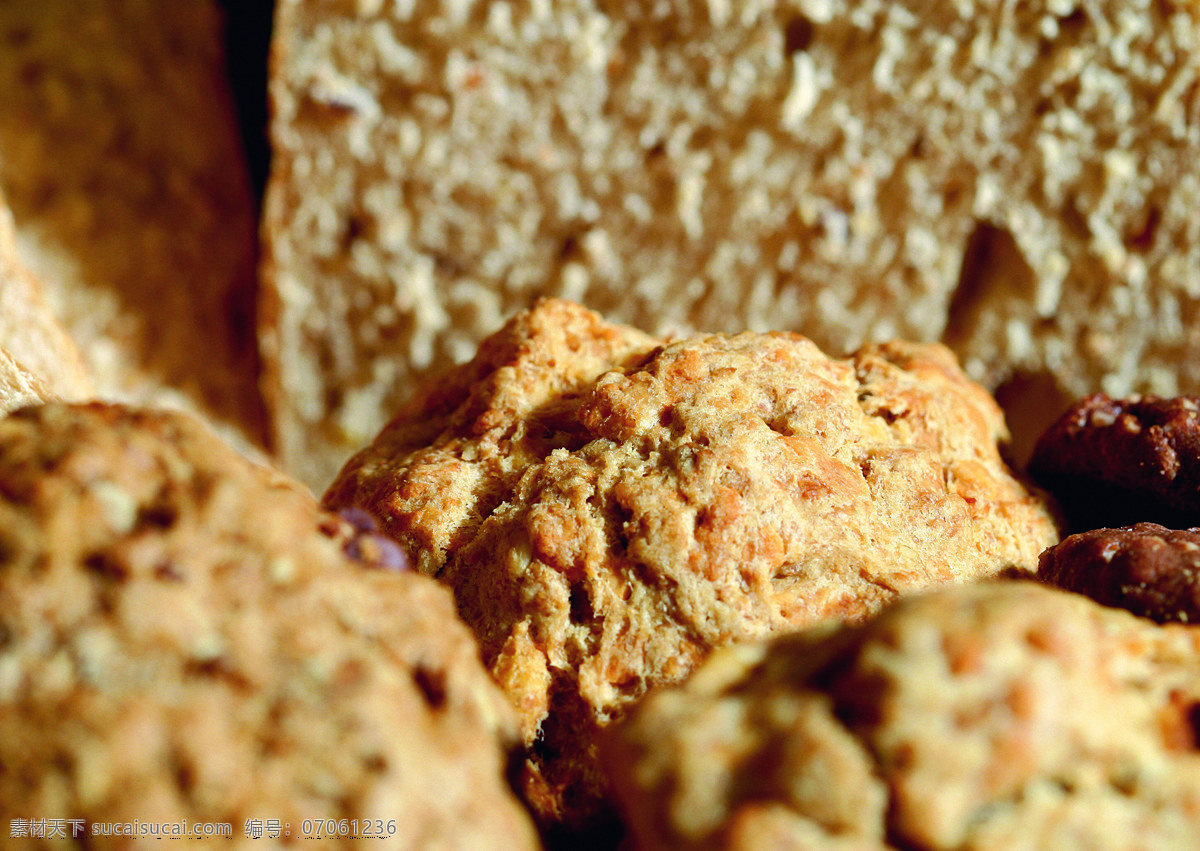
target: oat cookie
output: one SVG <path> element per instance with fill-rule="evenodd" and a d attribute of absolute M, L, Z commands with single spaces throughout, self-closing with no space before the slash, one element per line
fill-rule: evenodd
<path fill-rule="evenodd" d="M 0 821 L 48 817 L 110 823 L 228 822 L 234 839 L 221 847 L 279 847 L 243 832 L 247 820 L 280 820 L 298 840 L 306 819 L 358 820 L 354 833 L 388 836 L 387 848 L 535 848 L 533 825 L 504 779 L 505 749 L 517 736 L 512 711 L 479 662 L 476 644 L 455 617 L 450 595 L 436 583 L 385 558 L 354 561 L 346 551 L 371 552 L 370 532 L 322 511 L 306 490 L 280 475 L 242 460 L 188 416 L 95 404 L 84 408 L 52 404 L 0 418 Z M 88 848 L 157 848 L 162 840 L 146 835 L 132 840 L 91 838 Z M 326 827 L 322 847 L 361 847 L 361 840 L 333 838 Z"/>
<path fill-rule="evenodd" d="M 596 733 L 654 686 L 679 680 L 713 647 L 831 618 L 861 619 L 905 591 L 990 575 L 1013 565 L 1032 569 L 1041 550 L 1059 539 L 1045 503 L 1010 475 L 996 448 L 1005 435 L 1003 418 L 989 395 L 963 375 L 941 346 L 896 343 L 865 348 L 847 360 L 831 360 L 799 334 L 703 335 L 669 342 L 611 323 L 569 302 L 546 299 L 485 342 L 476 359 L 430 385 L 365 449 L 349 462 L 325 498 L 330 506 L 357 506 L 375 516 L 421 566 L 454 588 L 459 610 L 482 642 L 486 662 L 522 713 L 527 754 L 525 793 L 546 822 L 586 823 L 596 816 L 605 789 L 592 753 Z"/>
<path fill-rule="evenodd" d="M 816 631 L 719 651 L 684 686 L 651 696 L 605 741 L 604 758 L 640 849 L 805 849 L 809 851 L 931 851 L 942 848 L 979 851 L 1192 850 L 1200 833 L 1200 631 L 1179 625 L 1163 626 L 1032 581 L 979 583 L 908 597 L 862 627 Z"/>
<path fill-rule="evenodd" d="M 1127 527 L 1098 529 L 1071 535 L 1039 557 L 1038 577 L 1047 583 L 1085 595 L 1105 605 L 1123 608 L 1156 621 L 1200 622 L 1200 528 L 1175 531 L 1154 523 L 1140 523 Z"/>
<path fill-rule="evenodd" d="M 1172 397 L 1140 396 L 1118 399 L 1095 393 L 1076 402 L 1039 438 L 1029 465 L 1030 474 L 1055 494 L 1067 514 L 1073 531 L 1150 521 L 1177 528 L 1200 525 L 1200 396 Z"/>

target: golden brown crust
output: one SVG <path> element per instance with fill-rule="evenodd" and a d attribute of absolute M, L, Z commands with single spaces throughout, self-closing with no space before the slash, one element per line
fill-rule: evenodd
<path fill-rule="evenodd" d="M 48 392 L 70 400 L 90 397 L 94 392 L 92 381 L 78 349 L 45 301 L 42 284 L 19 255 L 12 215 L 0 193 L 0 345 L 18 365 L 36 378 Z"/>
<path fill-rule="evenodd" d="M 454 588 L 459 611 L 476 632 L 493 672 L 523 712 L 525 739 L 531 750 L 525 779 L 546 820 L 592 817 L 604 786 L 589 753 L 595 733 L 653 686 L 679 680 L 713 647 L 831 618 L 862 619 L 903 591 L 994 574 L 1013 565 L 1028 569 L 1058 536 L 1044 502 L 1011 476 L 998 455 L 1004 419 L 987 393 L 965 378 L 941 346 L 896 343 L 865 348 L 848 360 L 830 360 L 804 337 L 792 334 L 711 335 L 664 342 L 606 322 L 578 306 L 549 299 L 520 315 L 484 344 L 480 357 L 428 391 L 348 464 L 325 498 L 328 505 L 356 505 L 376 516 L 422 566 Z"/>
<path fill-rule="evenodd" d="M 1176 625 L 1163 627 L 1071 594 L 1023 581 L 972 584 L 906 598 L 860 628 L 822 630 L 718 651 L 684 686 L 651 696 L 604 739 L 603 755 L 639 850 L 794 848 L 809 851 L 894 851 L 1046 849 L 1191 849 L 1200 830 L 1200 754 L 1197 749 L 1200 699 L 1200 631 Z"/>
<path fill-rule="evenodd" d="M 0 418 L 0 813 L 5 821 L 42 814 L 105 822 L 229 822 L 240 841 L 246 819 L 280 819 L 299 838 L 303 819 L 359 819 L 380 820 L 391 847 L 534 848 L 533 826 L 504 780 L 504 748 L 516 741 L 513 713 L 479 662 L 477 646 L 455 616 L 449 593 L 415 572 L 364 568 L 342 551 L 352 541 L 298 484 L 238 457 L 188 416 L 108 406 L 69 407 L 53 403 Z M 358 848 L 357 839 L 328 840 L 323 844 Z M 126 847 L 157 847 L 153 836 Z"/>

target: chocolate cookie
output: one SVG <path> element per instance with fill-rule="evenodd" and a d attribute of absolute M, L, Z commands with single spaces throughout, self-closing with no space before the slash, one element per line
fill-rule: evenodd
<path fill-rule="evenodd" d="M 1097 529 L 1073 535 L 1041 554 L 1037 574 L 1043 581 L 1087 596 L 1105 605 L 1123 608 L 1156 621 L 1200 622 L 1200 528 L 1173 530 L 1151 523 L 1139 523 L 1129 527 Z"/>
<path fill-rule="evenodd" d="M 506 755 L 518 732 L 511 708 L 480 665 L 476 643 L 456 617 L 448 591 L 397 561 L 364 524 L 324 513 L 303 487 L 241 458 L 188 416 L 101 405 L 74 407 L 52 404 L 0 417 L 0 824 L 36 819 L 79 819 L 87 847 L 158 848 L 164 836 L 136 834 L 110 844 L 92 831 L 98 823 L 161 825 L 229 824 L 233 847 L 259 847 L 274 826 L 279 846 L 320 834 L 322 847 L 357 849 L 368 836 L 398 848 L 535 848 L 534 826 L 505 781 Z M 58 848 L 61 840 L 30 838 L 25 848 Z"/>
<path fill-rule="evenodd" d="M 1029 465 L 1029 473 L 1056 496 L 1066 514 L 1072 531 L 1123 526 L 1145 521 L 1176 528 L 1200 526 L 1200 395 L 1165 398 L 1145 396 L 1116 399 L 1096 393 L 1077 402 L 1039 438 Z"/>
<path fill-rule="evenodd" d="M 425 389 L 373 443 L 350 461 L 326 496 L 328 505 L 368 510 L 421 567 L 454 588 L 459 611 L 479 636 L 487 664 L 521 712 L 528 754 L 523 777 L 525 793 L 545 822 L 587 825 L 601 816 L 605 791 L 593 754 L 596 733 L 654 687 L 680 680 L 714 647 L 835 618 L 859 621 L 904 592 L 991 575 L 1013 566 L 1033 570 L 1039 553 L 1059 538 L 1045 503 L 1010 475 L 997 449 L 1006 432 L 1000 409 L 941 346 L 896 343 L 865 348 L 846 360 L 831 359 L 799 334 L 704 335 L 667 342 L 609 322 L 576 305 L 551 299 L 518 316 L 483 345 L 476 359 Z"/>
<path fill-rule="evenodd" d="M 1200 834 L 1200 630 L 1174 624 L 1162 626 L 1031 581 L 977 583 L 904 598 L 863 627 L 816 631 L 719 651 L 683 685 L 652 695 L 603 739 L 602 754 L 639 849 L 646 851 L 783 848 L 810 851 L 900 851 L 1054 849 L 1192 851 Z"/>

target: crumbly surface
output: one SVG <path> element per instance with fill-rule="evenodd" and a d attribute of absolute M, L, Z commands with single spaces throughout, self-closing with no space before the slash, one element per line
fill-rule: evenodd
<path fill-rule="evenodd" d="M 4 351 L 5 396 L 19 385 L 30 389 L 30 377 L 47 391 L 68 399 L 82 399 L 94 393 L 92 381 L 78 349 L 46 302 L 42 284 L 19 255 L 13 218 L 0 191 L 0 350 Z M 27 378 L 17 377 L 22 372 Z"/>
<path fill-rule="evenodd" d="M 325 497 L 330 506 L 357 506 L 373 514 L 421 566 L 453 588 L 459 610 L 482 642 L 485 660 L 522 713 L 527 746 L 526 793 L 545 820 L 574 822 L 594 816 L 604 790 L 593 757 L 594 734 L 654 686 L 679 680 L 713 647 L 833 618 L 860 620 L 903 592 L 986 576 L 1013 566 L 1033 570 L 1040 551 L 1059 539 L 1046 504 L 1010 475 L 996 448 L 1005 435 L 1004 419 L 989 394 L 962 374 L 949 351 L 939 346 L 895 343 L 865 348 L 847 360 L 828 359 L 811 341 L 794 334 L 703 335 L 667 342 L 609 322 L 571 302 L 547 300 L 518 315 L 482 346 L 476 359 L 428 386 L 370 445 L 351 460 Z"/>
<path fill-rule="evenodd" d="M 241 459 L 188 416 L 116 407 L 51 404 L 0 419 L 0 820 L 61 818 L 106 823 L 227 823 L 233 827 L 228 847 L 282 847 L 285 843 L 246 835 L 247 820 L 277 820 L 291 830 L 291 846 L 301 843 L 304 819 L 359 820 L 351 833 L 385 835 L 388 848 L 535 848 L 533 824 L 505 780 L 505 749 L 516 741 L 512 711 L 483 668 L 470 632 L 456 619 L 448 591 L 415 572 L 365 566 L 345 555 L 363 536 L 320 508 L 300 485 Z M 153 836 L 104 838 L 89 834 L 87 848 L 159 848 L 164 840 Z M 320 844 L 333 849 L 363 846 L 326 823 Z M 53 849 L 62 841 L 29 839 L 24 847 Z"/>
<path fill-rule="evenodd" d="M 255 335 L 256 212 L 227 83 L 219 10 L 214 0 L 177 0 L 167 15 L 157 0 L 41 0 L 0 4 L 0 185 L 14 213 L 23 259 L 45 283 L 47 300 L 79 345 L 102 398 L 189 407 L 261 443 L 263 430 Z"/>
<path fill-rule="evenodd" d="M 640 849 L 805 849 L 809 851 L 1035 851 L 1191 850 L 1200 831 L 1200 630 L 1175 624 L 1161 626 L 1069 593 L 1024 581 L 963 586 L 908 598 L 858 629 L 825 630 L 781 638 L 768 645 L 742 645 L 716 654 L 682 687 L 652 695 L 605 741 L 604 758 Z"/>
<path fill-rule="evenodd" d="M 1105 394 L 1092 394 L 1073 403 L 1038 439 L 1028 466 L 1029 473 L 1056 495 L 1075 532 L 1108 526 L 1122 526 L 1147 521 L 1178 528 L 1200 525 L 1200 396 L 1112 398 Z"/>
<path fill-rule="evenodd" d="M 970 375 L 994 390 L 1010 381 L 1064 401 L 1092 391 L 1175 394 L 1200 384 L 1200 302 L 1193 271 L 1200 266 L 1200 175 L 1193 164 L 1200 153 L 1200 6 L 1189 0 L 1058 0 L 1033 4 L 993 0 L 670 0 L 666 2 L 414 2 L 280 0 L 275 31 L 273 166 L 265 219 L 271 313 L 265 318 L 274 424 L 289 466 L 321 489 L 346 457 L 374 434 L 427 371 L 470 356 L 479 340 L 538 293 L 568 297 L 648 331 L 795 329 L 839 356 L 872 339 L 942 339 L 955 349 Z"/>
<path fill-rule="evenodd" d="M 36 404 L 53 399 L 54 395 L 41 378 L 29 372 L 6 351 L 0 347 L 0 415 L 27 405 Z"/>
<path fill-rule="evenodd" d="M 1123 608 L 1158 622 L 1200 623 L 1200 528 L 1169 529 L 1158 524 L 1142 522 L 1126 527 L 1097 529 L 1071 535 L 1042 553 L 1039 559 L 1038 576 L 1044 582 L 1085 595 L 1105 605 Z"/>

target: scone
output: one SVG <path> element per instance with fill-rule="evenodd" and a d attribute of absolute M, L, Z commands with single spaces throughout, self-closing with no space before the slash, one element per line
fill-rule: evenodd
<path fill-rule="evenodd" d="M 1200 5 L 1179 0 L 958 0 L 940 3 L 911 0 L 678 0 L 616 4 L 577 0 L 488 3 L 279 0 L 273 48 L 273 168 L 265 210 L 266 358 L 274 428 L 290 467 L 321 488 L 346 456 L 374 433 L 409 392 L 413 378 L 470 354 L 484 335 L 537 294 L 567 297 L 654 333 L 676 330 L 797 330 L 839 357 L 866 341 L 905 338 L 948 342 L 970 375 L 1023 411 L 1031 394 L 1059 402 L 1094 390 L 1172 394 L 1200 385 L 1200 293 L 1193 280 L 1200 265 L 1200 94 Z"/>
<path fill-rule="evenodd" d="M 373 515 L 421 567 L 453 588 L 459 611 L 482 642 L 485 661 L 521 712 L 527 753 L 525 793 L 545 821 L 581 824 L 598 817 L 605 789 L 593 756 L 595 734 L 651 688 L 681 679 L 714 647 L 832 618 L 859 621 L 905 591 L 1035 566 L 1039 552 L 1058 538 L 1048 505 L 1009 473 L 998 452 L 1005 421 L 990 395 L 960 372 L 951 354 L 941 346 L 895 343 L 864 348 L 848 360 L 830 360 L 810 341 L 793 333 L 702 335 L 668 342 L 607 321 L 573 303 L 547 299 L 517 316 L 482 345 L 475 359 L 428 385 L 371 444 L 349 462 L 324 499 L 330 507 L 358 507 Z"/>
<path fill-rule="evenodd" d="M 639 849 L 803 849 L 807 851 L 1080 851 L 1190 851 L 1200 835 L 1200 632 L 1193 627 L 1161 626 L 1069 593 L 1022 581 L 982 583 L 907 598 L 859 629 L 818 629 L 765 644 L 731 647 L 713 656 L 684 686 L 651 696 L 605 741 L 604 758 Z"/>
<path fill-rule="evenodd" d="M 156 0 L 41 0 L 0 4 L 0 186 L 14 213 L 23 259 L 45 283 L 50 304 L 79 345 L 102 398 L 186 407 L 235 428 L 251 442 L 263 441 L 255 320 L 256 208 L 226 77 L 222 18 L 216 0 L 173 0 L 167 8 Z"/>
<path fill-rule="evenodd" d="M 6 826 L 56 818 L 88 848 L 159 848 L 164 830 L 225 824 L 230 847 L 294 847 L 319 834 L 323 848 L 361 848 L 364 837 L 383 837 L 387 848 L 536 848 L 532 823 L 505 780 L 505 754 L 517 731 L 511 708 L 482 668 L 472 636 L 456 618 L 447 590 L 393 560 L 373 558 L 369 532 L 324 512 L 299 484 L 241 459 L 189 416 L 118 407 L 49 404 L 0 417 L 0 821 Z M 103 825 L 136 825 L 134 834 L 105 838 Z M 62 840 L 29 838 L 21 848 L 58 848 Z"/>

